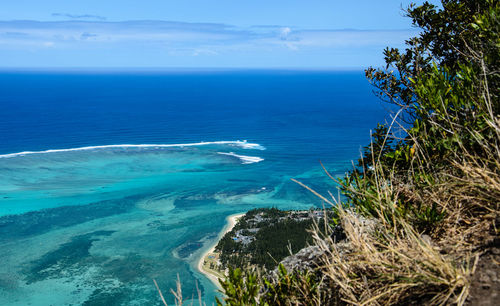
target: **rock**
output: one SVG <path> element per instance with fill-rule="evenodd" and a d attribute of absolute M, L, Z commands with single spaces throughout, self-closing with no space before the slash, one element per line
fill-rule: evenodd
<path fill-rule="evenodd" d="M 299 271 L 312 270 L 317 267 L 320 263 L 320 257 L 325 253 L 317 246 L 309 246 L 302 249 L 295 254 L 287 257 L 280 262 L 285 267 L 287 271 Z M 277 275 L 277 267 L 272 273 Z"/>
<path fill-rule="evenodd" d="M 483 306 L 490 305 L 498 305 L 498 301 L 500 300 L 500 265 L 498 264 L 500 261 L 499 249 L 498 245 L 494 245 L 485 251 L 483 255 L 479 259 L 475 272 L 472 278 L 469 292 L 469 296 L 467 300 L 466 305 L 474 306 L 479 305 Z"/>

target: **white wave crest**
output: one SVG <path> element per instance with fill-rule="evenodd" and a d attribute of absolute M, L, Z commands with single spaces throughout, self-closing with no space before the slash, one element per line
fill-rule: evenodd
<path fill-rule="evenodd" d="M 227 153 L 225 152 L 218 152 L 218 154 L 231 156 L 239 158 L 242 162 L 243 164 L 247 164 L 256 163 L 263 161 L 264 159 L 260 157 L 252 156 L 239 155 L 232 152 Z"/>
<path fill-rule="evenodd" d="M 237 145 L 244 149 L 250 149 L 263 150 L 267 149 L 265 147 L 259 144 L 255 143 L 249 143 L 245 140 L 246 141 L 240 141 Z"/>
<path fill-rule="evenodd" d="M 236 141 L 225 141 L 203 142 L 194 143 L 178 144 L 120 144 L 112 145 L 90 146 L 74 148 L 64 149 L 52 149 L 41 151 L 25 151 L 16 153 L 12 153 L 0 155 L 0 158 L 8 158 L 27 155 L 36 154 L 58 153 L 61 152 L 82 151 L 89 150 L 101 149 L 118 148 L 158 148 L 181 147 L 203 146 L 206 145 L 231 145 L 240 147 L 244 149 L 252 149 L 265 150 L 265 148 L 259 144 L 255 143 L 250 143 L 245 140 L 242 141 L 238 140 Z"/>

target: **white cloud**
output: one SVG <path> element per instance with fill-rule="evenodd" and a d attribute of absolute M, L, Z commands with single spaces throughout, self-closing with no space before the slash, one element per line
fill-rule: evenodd
<path fill-rule="evenodd" d="M 295 62 L 321 61 L 319 57 L 313 58 L 317 53 L 325 57 L 329 54 L 346 54 L 351 57 L 355 48 L 360 55 L 366 49 L 376 49 L 381 50 L 386 46 L 401 46 L 404 40 L 416 34 L 416 30 L 373 31 L 314 29 L 303 29 L 286 26 L 260 26 L 241 28 L 223 24 L 170 22 L 164 21 L 131 21 L 117 22 L 72 20 L 56 22 L 22 21 L 0 21 L 0 52 L 4 58 L 10 54 L 15 54 L 20 63 L 29 62 L 18 55 L 29 51 L 30 60 L 37 61 L 33 54 L 38 50 L 43 50 L 45 56 L 55 62 L 62 56 L 74 58 L 79 63 L 86 59 L 90 62 L 96 59 L 101 59 L 107 63 L 120 57 L 109 57 L 108 54 L 122 54 L 124 65 L 128 65 L 127 59 L 134 58 L 160 62 L 169 56 L 176 59 L 187 58 L 197 59 L 208 57 L 207 65 L 212 65 L 212 59 L 218 58 L 220 62 L 239 59 L 243 63 L 253 60 L 264 59 L 284 62 L 292 57 Z M 146 59 L 145 53 L 152 54 Z"/>
<path fill-rule="evenodd" d="M 287 27 L 284 27 L 280 29 L 280 33 L 281 39 L 286 40 L 288 36 L 291 32 L 291 28 Z"/>
<path fill-rule="evenodd" d="M 162 43 L 179 44 L 195 48 L 205 45 L 223 45 L 228 46 L 246 43 L 259 47 L 269 47 L 279 45 L 301 47 L 333 47 L 338 46 L 386 44 L 394 40 L 399 40 L 409 37 L 411 31 L 369 31 L 347 30 L 293 30 L 289 27 L 282 27 L 238 28 L 222 24 L 189 23 L 158 21 L 99 22 L 83 21 L 48 22 L 26 21 L 17 21 L 7 22 L 0 22 L 0 40 L 2 44 L 16 45 L 17 43 L 29 41 L 54 41 L 58 43 L 70 45 L 80 42 L 108 44 L 119 43 Z"/>
<path fill-rule="evenodd" d="M 106 17 L 96 15 L 86 14 L 78 14 L 60 13 L 52 13 L 52 16 L 55 17 L 60 17 L 68 19 L 72 19 L 91 20 L 98 20 L 102 21 L 106 20 Z"/>

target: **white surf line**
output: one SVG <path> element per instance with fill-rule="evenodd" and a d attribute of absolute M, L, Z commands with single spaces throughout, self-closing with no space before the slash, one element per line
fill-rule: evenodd
<path fill-rule="evenodd" d="M 15 153 L 6 154 L 0 155 L 0 158 L 8 158 L 33 154 L 42 154 L 63 152 L 80 151 L 91 150 L 96 149 L 119 148 L 148 148 L 155 147 L 159 148 L 178 147 L 186 147 L 197 146 L 227 144 L 231 145 L 235 145 L 245 149 L 252 149 L 265 150 L 264 147 L 256 143 L 249 143 L 245 140 L 242 141 L 238 140 L 236 141 L 225 141 L 203 142 L 194 143 L 178 144 L 118 144 L 112 145 L 90 146 L 80 147 L 76 148 L 62 149 L 52 149 L 41 151 L 26 151 Z"/>
<path fill-rule="evenodd" d="M 250 149 L 263 150 L 267 149 L 265 147 L 259 144 L 255 143 L 249 143 L 245 141 L 239 141 L 238 145 L 244 149 Z"/>
<path fill-rule="evenodd" d="M 225 152 L 217 152 L 218 154 L 236 157 L 240 159 L 241 160 L 243 164 L 247 164 L 256 163 L 263 161 L 264 159 L 260 157 L 252 156 L 239 155 L 232 152 L 227 153 Z"/>

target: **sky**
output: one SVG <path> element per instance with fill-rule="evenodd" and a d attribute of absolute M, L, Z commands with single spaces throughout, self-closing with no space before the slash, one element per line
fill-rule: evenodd
<path fill-rule="evenodd" d="M 409 5 L 409 0 L 359 0 L 353 1 L 323 0 L 99 0 L 17 0 L 13 1 L 0 1 L 0 68 L 184 68 L 277 68 L 330 69 L 361 68 L 383 64 L 382 50 L 387 46 L 403 47 L 405 39 L 418 35 L 418 29 L 412 27 L 410 18 L 404 17 L 403 9 Z M 438 5 L 438 0 L 428 1 Z"/>

